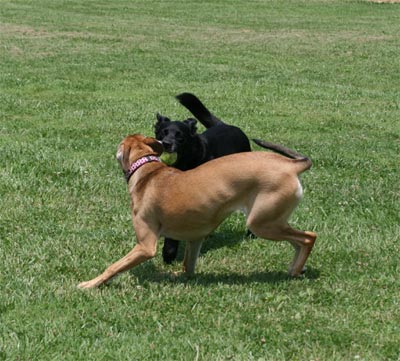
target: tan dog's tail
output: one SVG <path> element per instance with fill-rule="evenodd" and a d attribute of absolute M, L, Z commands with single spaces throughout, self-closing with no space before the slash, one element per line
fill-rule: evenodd
<path fill-rule="evenodd" d="M 252 139 L 256 144 L 266 149 L 268 149 L 287 157 L 296 160 L 300 162 L 304 162 L 304 169 L 301 171 L 309 169 L 312 165 L 312 161 L 307 157 L 293 150 L 281 145 L 272 143 L 257 139 Z"/>

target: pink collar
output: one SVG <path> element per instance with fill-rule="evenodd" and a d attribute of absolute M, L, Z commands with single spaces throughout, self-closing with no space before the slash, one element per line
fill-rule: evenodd
<path fill-rule="evenodd" d="M 125 172 L 125 177 L 127 182 L 129 182 L 130 177 L 132 176 L 135 171 L 145 164 L 152 162 L 161 162 L 159 158 L 155 156 L 151 155 L 147 156 L 140 158 L 138 160 L 131 164 L 130 168 L 126 171 Z"/>

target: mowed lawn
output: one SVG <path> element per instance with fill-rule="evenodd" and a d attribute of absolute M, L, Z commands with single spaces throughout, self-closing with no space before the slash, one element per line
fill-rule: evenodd
<path fill-rule="evenodd" d="M 0 0 L 0 360 L 400 360 L 400 4 L 380 4 L 367 1 L 288 1 L 244 1 L 234 0 L 190 1 L 104 0 L 100 1 Z M 234 213 L 205 242 L 194 279 L 180 275 L 183 246 L 177 263 L 164 266 L 161 256 L 162 239 L 156 257 L 97 290 L 78 290 L 77 283 L 96 276 L 108 265 L 125 255 L 136 242 L 131 223 L 128 190 L 115 158 L 116 146 L 126 134 L 139 133 L 152 136 L 156 112 L 181 121 L 190 115 L 173 97 L 184 90 L 196 94 L 218 117 L 243 129 L 250 138 L 260 138 L 288 146 L 312 158 L 313 168 L 302 175 L 305 197 L 291 219 L 294 227 L 319 233 L 305 276 L 293 280 L 285 274 L 294 250 L 289 244 L 246 238 L 244 216 Z"/>

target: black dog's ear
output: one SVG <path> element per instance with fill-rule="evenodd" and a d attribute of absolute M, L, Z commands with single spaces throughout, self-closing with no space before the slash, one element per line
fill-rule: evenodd
<path fill-rule="evenodd" d="M 157 113 L 156 115 L 157 121 L 161 123 L 162 122 L 170 122 L 170 119 L 167 117 L 160 115 L 162 114 Z"/>
<path fill-rule="evenodd" d="M 187 124 L 190 130 L 191 135 L 192 135 L 196 134 L 197 130 L 197 125 L 196 127 L 197 121 L 197 120 L 193 118 L 189 118 L 185 120 L 184 119 L 183 123 Z"/>

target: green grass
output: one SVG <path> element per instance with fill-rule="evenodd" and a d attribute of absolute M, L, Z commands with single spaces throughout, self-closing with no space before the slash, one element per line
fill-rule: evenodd
<path fill-rule="evenodd" d="M 10 1 L 0 0 L 0 261 L 0 360 L 399 360 L 400 328 L 400 174 L 399 167 L 400 137 L 400 4 L 374 4 L 367 1 L 177 1 Z M 315 166 L 302 177 L 306 195 L 291 221 L 296 227 L 316 231 L 319 237 L 308 263 L 308 273 L 300 280 L 291 280 L 285 273 L 293 252 L 289 244 L 245 239 L 244 217 L 234 214 L 205 242 L 194 279 L 172 276 L 181 265 L 164 266 L 160 256 L 123 275 L 101 290 L 81 291 L 75 287 L 80 281 L 92 278 L 131 249 L 135 241 L 130 219 L 129 196 L 114 155 L 122 136 L 136 132 L 152 135 L 156 111 L 179 120 L 190 115 L 172 97 L 183 91 L 195 92 L 218 117 L 242 128 L 249 136 L 282 143 L 312 157 Z"/>

